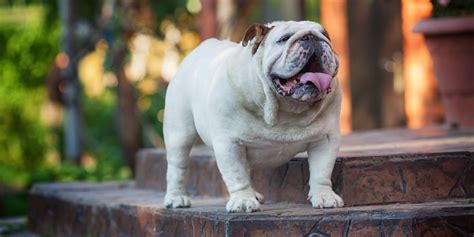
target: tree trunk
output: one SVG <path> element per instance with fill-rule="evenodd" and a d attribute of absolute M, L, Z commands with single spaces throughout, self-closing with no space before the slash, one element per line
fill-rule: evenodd
<path fill-rule="evenodd" d="M 352 124 L 354 130 L 360 130 L 387 127 L 397 127 L 406 125 L 404 109 L 404 91 L 399 85 L 401 78 L 401 67 L 400 56 L 403 50 L 403 38 L 401 28 L 401 4 L 399 0 L 379 1 L 366 1 L 348 0 L 348 17 L 350 38 L 349 43 L 350 69 L 352 112 Z"/>
<path fill-rule="evenodd" d="M 218 0 L 217 5 L 217 17 L 219 33 L 219 39 L 229 39 L 236 42 L 240 41 L 247 28 L 252 22 L 247 22 L 252 9 L 259 2 L 250 0 Z"/>
<path fill-rule="evenodd" d="M 216 37 L 217 35 L 217 22 L 216 9 L 217 5 L 216 4 L 216 0 L 202 0 L 202 9 L 200 17 L 200 23 L 199 28 L 201 39 L 204 40 L 210 38 Z"/>
<path fill-rule="evenodd" d="M 122 152 L 126 163 L 130 168 L 133 174 L 135 170 L 135 157 L 137 152 L 141 145 L 140 134 L 136 93 L 133 86 L 127 78 L 124 69 L 124 60 L 127 53 L 127 49 L 125 44 L 117 43 L 113 45 L 112 52 L 112 69 L 117 78 L 117 104 L 118 132 L 119 134 Z"/>

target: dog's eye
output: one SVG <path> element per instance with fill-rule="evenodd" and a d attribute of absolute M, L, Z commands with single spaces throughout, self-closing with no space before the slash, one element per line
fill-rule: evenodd
<path fill-rule="evenodd" d="M 287 41 L 288 41 L 291 36 L 292 35 L 286 35 L 284 36 L 277 41 L 277 43 L 283 43 Z"/>
<path fill-rule="evenodd" d="M 331 40 L 328 33 L 324 28 L 323 31 L 321 32 L 330 42 Z"/>

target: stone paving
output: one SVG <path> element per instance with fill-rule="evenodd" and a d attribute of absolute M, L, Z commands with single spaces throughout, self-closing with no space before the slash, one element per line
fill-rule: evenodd
<path fill-rule="evenodd" d="M 321 210 L 312 208 L 306 200 L 308 172 L 305 154 L 300 154 L 293 160 L 279 168 L 253 171 L 252 180 L 257 190 L 263 193 L 268 201 L 261 212 L 246 214 L 228 214 L 224 207 L 227 194 L 211 152 L 207 149 L 198 147 L 192 151 L 188 191 L 194 195 L 192 208 L 182 209 L 167 209 L 162 207 L 166 162 L 163 150 L 143 150 L 138 154 L 137 173 L 136 181 L 91 184 L 87 183 L 36 184 L 31 191 L 29 214 L 29 226 L 34 232 L 53 236 L 468 236 L 472 237 L 474 232 L 474 130 L 450 130 L 434 127 L 420 130 L 397 129 L 359 133 L 345 137 L 333 175 L 334 188 L 344 199 L 347 205 L 343 208 Z"/>

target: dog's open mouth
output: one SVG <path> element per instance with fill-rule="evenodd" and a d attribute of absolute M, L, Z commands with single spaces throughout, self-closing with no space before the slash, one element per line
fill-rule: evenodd
<path fill-rule="evenodd" d="M 288 96 L 291 95 L 299 88 L 306 85 L 312 85 L 318 90 L 319 94 L 330 93 L 331 89 L 330 85 L 333 77 L 330 75 L 323 72 L 322 71 L 319 60 L 313 54 L 301 71 L 292 76 L 288 78 L 283 78 L 276 75 L 272 75 L 272 80 L 275 87 L 278 93 L 284 96 Z"/>

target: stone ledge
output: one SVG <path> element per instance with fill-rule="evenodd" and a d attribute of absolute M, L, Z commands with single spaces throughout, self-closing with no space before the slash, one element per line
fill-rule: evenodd
<path fill-rule="evenodd" d="M 287 204 L 283 203 L 265 204 L 261 212 L 246 214 L 227 214 L 224 208 L 225 199 L 220 198 L 211 198 L 201 197 L 193 199 L 193 207 L 185 209 L 164 209 L 162 205 L 163 193 L 150 190 L 134 189 L 129 183 L 112 187 L 108 184 L 83 184 L 79 187 L 70 187 L 66 184 L 45 184 L 34 187 L 31 193 L 29 205 L 29 225 L 31 230 L 40 234 L 56 236 L 254 236 L 300 236 L 311 234 L 322 236 L 329 234 L 336 236 L 416 236 L 433 233 L 443 236 L 466 236 L 474 231 L 474 204 L 465 199 L 415 204 L 396 204 L 352 207 L 318 210 L 302 204 Z"/>
<path fill-rule="evenodd" d="M 379 204 L 402 202 L 421 202 L 452 198 L 467 198 L 474 197 L 474 128 L 453 130 L 440 127 L 429 127 L 421 129 L 413 130 L 400 128 L 359 132 L 343 137 L 341 149 L 333 174 L 332 180 L 335 190 L 344 198 L 346 205 L 356 205 Z M 256 190 L 264 194 L 266 200 L 300 203 L 308 203 L 306 196 L 309 188 L 307 184 L 309 175 L 306 154 L 298 154 L 292 161 L 276 169 L 256 170 L 252 172 L 252 181 Z M 204 147 L 195 147 L 191 152 L 188 182 L 188 192 L 193 195 L 224 196 L 228 195 L 211 150 Z M 164 191 L 166 187 L 166 160 L 164 150 L 144 149 L 139 152 L 137 159 L 136 181 L 138 187 Z"/>
<path fill-rule="evenodd" d="M 467 198 L 474 197 L 474 153 L 463 151 L 396 155 L 339 158 L 334 169 L 332 180 L 336 191 L 344 198 L 346 205 L 357 205 L 380 204 L 402 202 L 421 202 L 452 198 Z M 278 168 L 252 171 L 252 181 L 255 188 L 265 196 L 266 200 L 281 202 L 308 203 L 307 198 L 309 174 L 307 160 L 303 158 L 297 158 Z M 194 153 L 189 163 L 188 192 L 193 195 L 222 196 L 227 196 L 227 192 L 215 160 L 212 155 L 201 150 L 198 154 Z M 136 178 L 137 186 L 143 188 L 147 188 L 164 191 L 166 187 L 166 160 L 164 150 L 143 150 L 138 154 Z"/>

